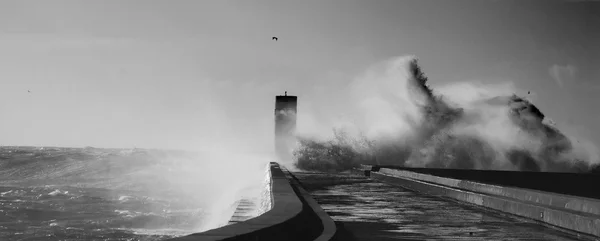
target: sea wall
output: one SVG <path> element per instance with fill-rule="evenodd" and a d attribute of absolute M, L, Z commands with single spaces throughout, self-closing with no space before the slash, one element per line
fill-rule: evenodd
<path fill-rule="evenodd" d="M 228 240 L 264 240 L 268 241 L 273 240 L 317 240 L 321 241 L 330 240 L 335 232 L 335 225 L 333 221 L 316 203 L 297 182 L 292 174 L 275 162 L 271 162 L 269 168 L 271 181 L 270 184 L 271 203 L 266 202 L 261 205 L 270 206 L 269 210 L 258 216 L 247 220 L 204 232 L 171 239 L 171 241 L 205 241 Z"/>
<path fill-rule="evenodd" d="M 412 168 L 392 166 L 373 166 L 374 170 L 385 168 L 408 171 L 438 176 L 463 180 L 467 180 L 501 186 L 523 188 L 570 195 L 575 196 L 600 199 L 600 192 L 595 184 L 600 183 L 600 175 L 588 173 L 567 173 L 545 172 L 506 171 L 482 170 L 454 169 L 428 168 Z M 368 168 L 368 166 L 363 167 Z"/>
<path fill-rule="evenodd" d="M 510 186 L 497 185 L 468 180 L 426 174 L 427 170 L 416 171 L 403 168 L 370 167 L 364 166 L 357 173 L 369 173 L 371 178 L 430 195 L 445 197 L 506 213 L 530 219 L 556 227 L 580 236 L 594 239 L 600 237 L 600 200 L 596 199 Z M 438 169 L 437 173 L 444 173 L 448 176 L 458 175 L 451 173 L 456 170 L 447 169 L 443 171 Z M 471 177 L 476 174 L 469 174 L 469 170 L 459 170 L 464 174 Z M 504 178 L 511 179 L 511 172 L 506 172 Z M 522 173 L 516 173 L 513 175 L 522 175 Z"/>
<path fill-rule="evenodd" d="M 227 225 L 245 221 L 252 218 L 259 216 L 270 210 L 272 207 L 273 198 L 272 194 L 271 185 L 272 180 L 270 168 L 270 163 L 265 170 L 265 176 L 258 190 L 253 190 L 256 192 L 237 201 L 234 206 L 235 210 L 232 215 Z"/>

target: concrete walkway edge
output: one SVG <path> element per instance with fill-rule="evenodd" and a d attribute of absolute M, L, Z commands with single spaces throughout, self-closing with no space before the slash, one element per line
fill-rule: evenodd
<path fill-rule="evenodd" d="M 292 173 L 287 170 L 283 170 L 289 174 L 290 182 L 294 187 L 296 187 L 298 191 L 302 198 L 303 198 L 313 211 L 320 219 L 323 226 L 323 230 L 320 236 L 313 240 L 315 241 L 328 241 L 332 239 L 336 232 L 336 227 L 335 223 L 332 218 L 328 215 L 312 197 L 301 185 L 297 179 Z"/>
<path fill-rule="evenodd" d="M 423 181 L 430 182 L 465 190 L 517 199 L 522 201 L 533 202 L 543 205 L 551 206 L 560 209 L 567 209 L 573 211 L 585 213 L 593 215 L 600 215 L 600 200 L 596 199 L 553 193 L 530 189 L 503 186 L 481 183 L 473 181 L 455 179 L 446 177 L 441 177 L 433 175 L 414 172 L 411 171 L 382 168 L 377 172 L 394 176 L 410 178 Z"/>
<path fill-rule="evenodd" d="M 415 191 L 436 196 L 443 196 L 464 202 L 527 218 L 551 225 L 562 229 L 567 230 L 581 238 L 593 240 L 600 240 L 600 219 L 597 217 L 583 216 L 575 214 L 566 210 L 557 210 L 547 206 L 534 203 L 524 202 L 520 200 L 459 189 L 439 184 L 432 183 L 407 177 L 398 176 L 376 172 L 370 172 L 371 178 L 403 187 Z"/>

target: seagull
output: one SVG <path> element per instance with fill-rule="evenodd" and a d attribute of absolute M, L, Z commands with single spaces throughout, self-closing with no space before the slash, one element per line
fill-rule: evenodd
<path fill-rule="evenodd" d="M 272 40 L 278 41 L 278 37 L 272 37 Z"/>

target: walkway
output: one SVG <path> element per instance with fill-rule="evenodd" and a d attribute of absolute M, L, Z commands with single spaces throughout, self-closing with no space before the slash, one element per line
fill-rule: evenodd
<path fill-rule="evenodd" d="M 386 240 L 542 240 L 579 240 L 574 237 L 556 230 L 525 220 L 506 216 L 502 214 L 440 198 L 421 195 L 405 189 L 374 181 L 361 176 L 346 174 L 331 174 L 297 172 L 293 173 L 303 186 L 332 218 L 336 223 L 338 230 L 336 240 L 360 241 L 365 240 L 375 241 Z"/>

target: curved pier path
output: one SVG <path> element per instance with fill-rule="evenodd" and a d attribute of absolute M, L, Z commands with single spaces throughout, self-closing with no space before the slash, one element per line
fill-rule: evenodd
<path fill-rule="evenodd" d="M 543 240 L 580 240 L 573 236 L 528 220 L 520 219 L 442 198 L 428 196 L 356 175 L 294 172 L 295 176 L 301 184 L 331 217 L 336 222 L 337 230 L 334 240 L 369 240 L 373 241 L 386 240 Z"/>

